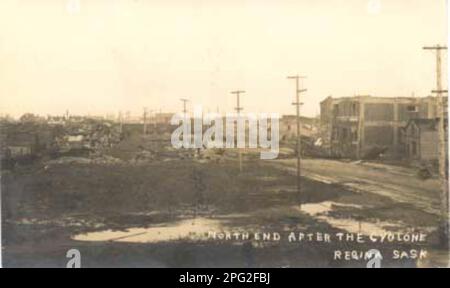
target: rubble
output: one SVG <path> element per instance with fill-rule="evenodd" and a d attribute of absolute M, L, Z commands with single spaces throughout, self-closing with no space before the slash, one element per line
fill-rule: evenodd
<path fill-rule="evenodd" d="M 112 157 L 113 156 L 101 155 L 103 156 L 93 158 L 77 157 L 61 157 L 57 159 L 47 161 L 45 167 L 49 168 L 52 165 L 73 164 L 87 164 L 108 165 L 120 164 L 124 163 L 124 161 L 120 159 Z"/>
<path fill-rule="evenodd" d="M 1 157 L 2 169 L 13 169 L 18 165 L 29 165 L 35 163 L 35 160 L 53 159 L 51 163 L 76 163 L 85 164 L 89 163 L 100 164 L 105 164 L 118 163 L 117 159 L 111 158 L 104 156 L 108 150 L 122 141 L 123 136 L 119 126 L 104 120 L 96 120 L 84 117 L 79 117 L 68 119 L 36 119 L 28 115 L 19 121 L 13 122 L 2 122 L 1 128 Z"/>
<path fill-rule="evenodd" d="M 389 150 L 389 148 L 385 146 L 376 146 L 367 150 L 364 154 L 362 158 L 366 160 L 374 160 L 382 158 L 385 153 Z"/>

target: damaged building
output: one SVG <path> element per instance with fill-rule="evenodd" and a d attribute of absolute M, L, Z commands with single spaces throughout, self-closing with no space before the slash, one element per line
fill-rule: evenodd
<path fill-rule="evenodd" d="M 375 158 L 382 155 L 388 158 L 401 158 L 407 155 L 404 133 L 404 129 L 411 119 L 434 119 L 438 117 L 435 97 L 389 97 L 356 96 L 352 97 L 333 98 L 329 97 L 321 102 L 321 134 L 325 148 L 331 157 L 344 157 L 361 159 L 370 158 Z"/>
<path fill-rule="evenodd" d="M 439 118 L 434 119 L 411 119 L 408 123 L 404 130 L 404 141 L 407 155 L 409 159 L 417 161 L 423 161 L 434 162 L 439 159 Z M 444 121 L 445 128 L 447 131 L 447 121 Z"/>
<path fill-rule="evenodd" d="M 297 138 L 297 116 L 293 115 L 283 115 L 280 121 L 280 139 L 283 141 L 295 141 Z M 316 137 L 317 133 L 318 133 L 317 124 L 316 118 L 300 117 L 301 128 L 300 130 L 302 137 L 312 138 Z"/>

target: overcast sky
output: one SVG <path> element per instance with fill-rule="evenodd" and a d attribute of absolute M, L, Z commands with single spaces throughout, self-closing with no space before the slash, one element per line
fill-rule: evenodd
<path fill-rule="evenodd" d="M 304 114 L 313 115 L 319 112 L 319 102 L 329 95 L 336 97 L 363 94 L 382 96 L 426 96 L 435 85 L 435 58 L 432 51 L 422 51 L 422 45 L 447 44 L 446 1 L 442 0 L 271 0 L 220 0 L 147 0 L 0 0 L 0 112 L 18 116 L 25 112 L 44 114 L 63 114 L 67 108 L 74 114 L 103 114 L 127 110 L 136 115 L 142 113 L 142 106 L 165 111 L 179 111 L 182 104 L 178 98 L 186 98 L 211 110 L 231 111 L 235 103 L 231 90 L 242 89 L 247 91 L 241 102 L 247 112 L 264 112 L 293 113 L 294 83 L 285 79 L 290 74 L 303 74 L 309 77 L 303 82 L 308 91 L 302 98 Z"/>

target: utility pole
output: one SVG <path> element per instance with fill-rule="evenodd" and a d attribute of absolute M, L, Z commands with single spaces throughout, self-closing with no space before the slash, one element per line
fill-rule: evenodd
<path fill-rule="evenodd" d="M 183 103 L 183 114 L 184 112 L 186 118 L 187 115 L 187 111 L 188 113 L 187 108 L 187 102 L 189 102 L 189 99 L 180 98 L 182 99 L 180 99 Z"/>
<path fill-rule="evenodd" d="M 147 114 L 146 120 L 149 120 L 147 121 L 146 122 L 146 130 L 148 133 L 148 126 L 151 125 L 154 119 L 154 117 L 152 117 L 152 113 L 153 114 L 155 110 L 151 109 L 146 111 L 146 116 Z M 154 133 L 156 129 L 156 125 L 154 125 L 154 129 L 153 133 Z"/>
<path fill-rule="evenodd" d="M 446 139 L 445 130 L 445 113 L 443 97 L 442 94 L 449 91 L 443 90 L 442 83 L 442 71 L 441 65 L 442 61 L 441 54 L 441 50 L 447 50 L 446 46 L 435 45 L 437 46 L 433 46 L 423 47 L 424 50 L 433 50 L 436 54 L 436 90 L 431 91 L 436 94 L 436 104 L 439 121 L 439 173 L 442 187 L 441 196 L 441 212 L 442 216 L 441 229 L 442 245 L 443 243 L 448 249 L 450 245 L 449 230 L 449 200 L 447 172 L 447 152 L 445 140 Z"/>
<path fill-rule="evenodd" d="M 153 133 L 157 134 L 156 133 L 157 127 L 157 110 L 152 110 L 153 115 L 152 119 L 153 121 L 152 120 L 153 124 Z"/>
<path fill-rule="evenodd" d="M 240 94 L 242 94 L 246 92 L 242 90 L 235 90 L 237 91 L 232 91 L 231 94 L 235 94 L 237 98 L 237 107 L 236 105 L 235 110 L 237 112 L 238 120 L 240 117 L 240 113 L 243 109 L 240 105 Z M 242 154 L 240 149 L 238 147 L 239 163 L 239 167 L 241 174 L 243 169 L 242 160 Z M 236 129 L 238 124 L 239 123 L 236 123 Z M 245 127 L 244 128 L 245 130 Z M 236 140 L 237 142 L 237 139 Z"/>
<path fill-rule="evenodd" d="M 300 94 L 307 91 L 306 89 L 300 89 L 300 85 L 299 80 L 307 78 L 304 76 L 300 76 L 297 75 L 293 76 L 288 76 L 287 79 L 291 80 L 295 80 L 296 85 L 295 96 L 295 101 L 292 105 L 296 106 L 297 130 L 297 167 L 297 192 L 300 209 L 302 204 L 301 181 L 300 176 L 301 178 L 301 147 L 302 149 L 301 140 L 301 134 L 300 107 L 304 104 L 300 102 Z"/>
<path fill-rule="evenodd" d="M 120 134 L 122 134 L 123 130 L 123 118 L 122 111 L 119 111 L 119 124 Z"/>
<path fill-rule="evenodd" d="M 147 135 L 147 114 L 148 110 L 147 112 L 147 107 L 144 107 L 143 120 L 143 132 L 144 136 Z"/>

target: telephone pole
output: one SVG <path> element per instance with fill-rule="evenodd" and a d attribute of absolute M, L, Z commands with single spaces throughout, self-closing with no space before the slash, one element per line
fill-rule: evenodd
<path fill-rule="evenodd" d="M 186 116 L 188 111 L 187 110 L 187 102 L 189 102 L 189 99 L 180 98 L 182 99 L 180 99 L 183 103 L 183 113 L 185 114 L 185 118 Z"/>
<path fill-rule="evenodd" d="M 151 125 L 154 119 L 153 118 L 155 117 L 152 117 L 152 113 L 153 114 L 155 110 L 151 109 L 152 110 L 147 110 L 147 114 L 148 118 L 147 116 L 148 120 L 147 129 L 148 132 L 148 126 Z M 154 128 L 154 129 L 152 133 L 154 133 L 156 129 L 156 126 L 154 125 L 153 124 Z"/>
<path fill-rule="evenodd" d="M 304 104 L 300 102 L 300 94 L 307 91 L 306 89 L 300 89 L 300 79 L 305 79 L 305 76 L 300 76 L 297 75 L 293 76 L 288 76 L 287 79 L 291 80 L 295 80 L 296 85 L 295 96 L 295 101 L 292 105 L 296 106 L 297 130 L 297 143 L 296 147 L 297 151 L 297 192 L 300 209 L 302 204 L 301 181 L 300 176 L 301 178 L 301 147 L 302 149 L 301 140 L 301 129 L 300 124 L 301 126 L 300 115 L 300 107 Z"/>
<path fill-rule="evenodd" d="M 152 110 L 153 118 L 152 116 L 153 128 L 153 133 L 155 133 L 156 135 L 157 129 L 157 110 Z"/>
<path fill-rule="evenodd" d="M 144 107 L 143 118 L 143 134 L 144 136 L 147 135 L 147 114 L 148 110 L 147 112 L 147 107 Z"/>
<path fill-rule="evenodd" d="M 119 126 L 120 132 L 122 135 L 123 129 L 123 118 L 122 111 L 119 111 Z"/>
<path fill-rule="evenodd" d="M 242 90 L 235 90 L 237 91 L 232 91 L 231 94 L 235 94 L 237 99 L 237 107 L 236 105 L 235 110 L 237 112 L 238 120 L 240 116 L 240 112 L 244 109 L 240 106 L 240 94 L 242 94 L 246 92 Z M 239 167 L 241 173 L 243 169 L 242 164 L 242 154 L 240 149 L 238 147 L 239 163 Z M 236 126 L 238 125 L 237 123 Z M 244 128 L 245 130 L 245 127 Z"/>
<path fill-rule="evenodd" d="M 441 215 L 442 213 L 441 231 L 442 243 L 448 248 L 450 243 L 449 232 L 449 201 L 447 173 L 447 156 L 445 128 L 445 113 L 443 97 L 443 93 L 448 93 L 448 90 L 443 90 L 442 83 L 442 69 L 441 65 L 442 61 L 441 52 L 448 49 L 446 46 L 435 45 L 437 46 L 433 46 L 423 47 L 424 50 L 431 50 L 436 52 L 436 90 L 431 91 L 436 94 L 436 104 L 439 121 L 439 173 L 442 187 L 441 196 Z"/>

